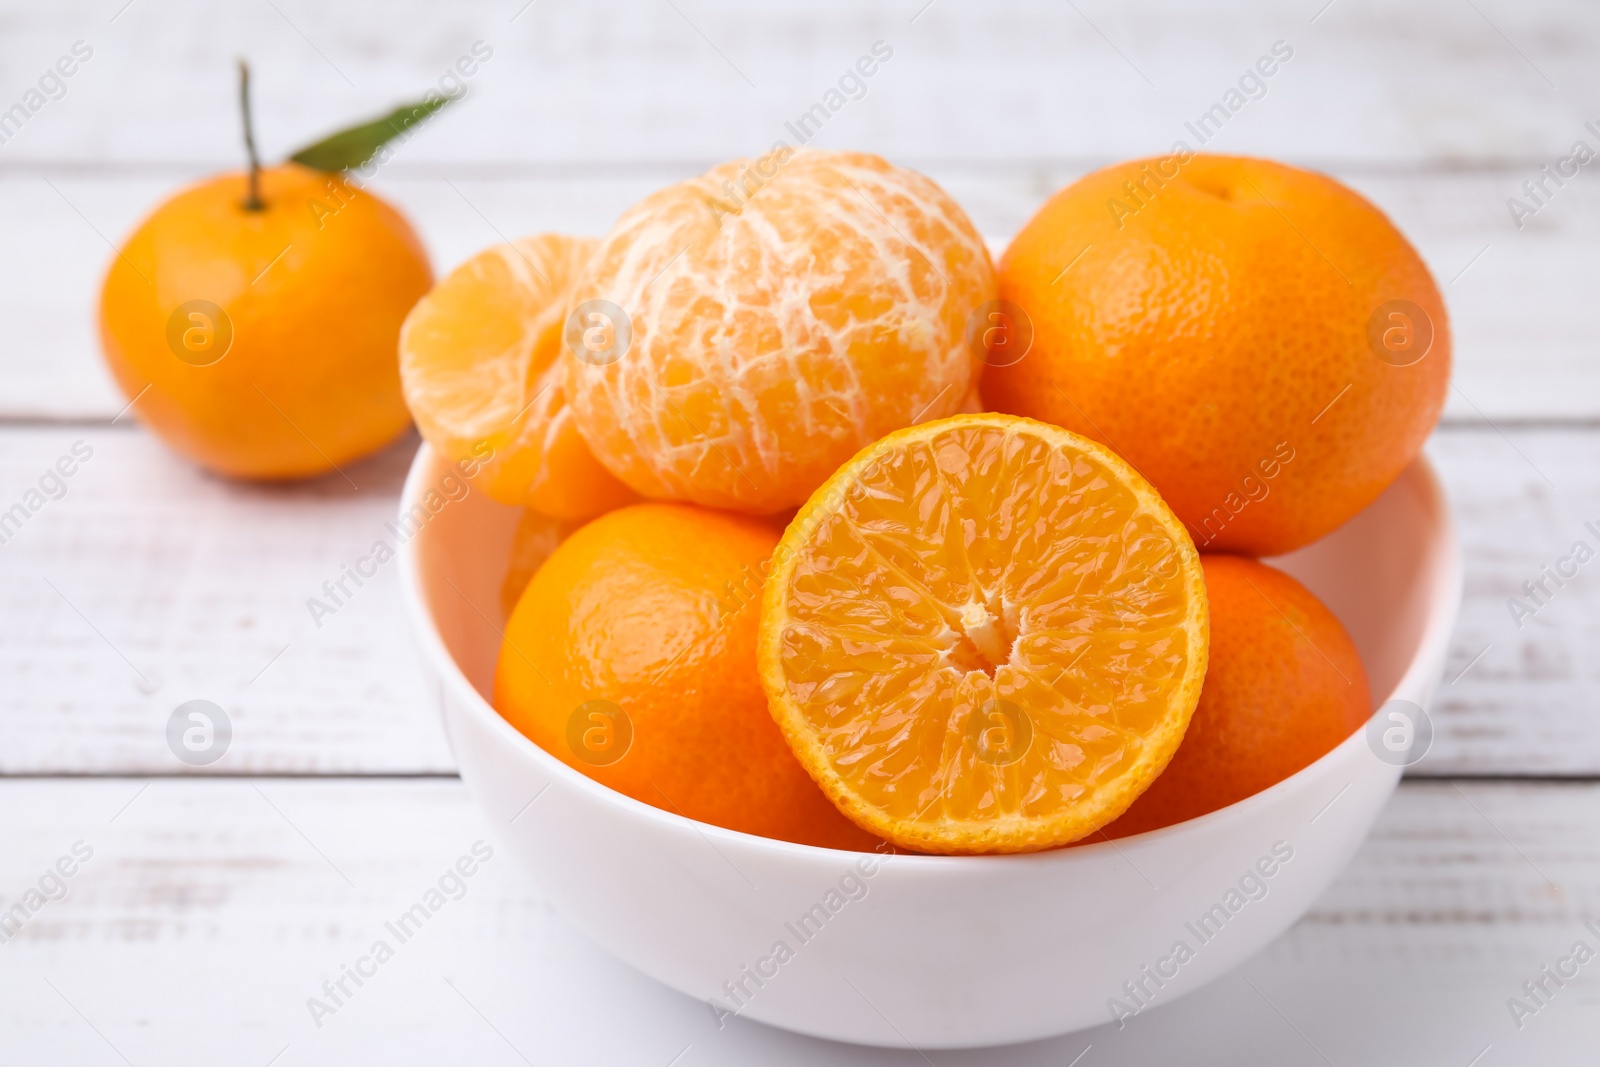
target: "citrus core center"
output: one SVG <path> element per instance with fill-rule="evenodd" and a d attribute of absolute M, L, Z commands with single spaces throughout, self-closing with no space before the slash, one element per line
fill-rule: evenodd
<path fill-rule="evenodd" d="M 980 670 L 992 679 L 997 667 L 1010 660 L 1015 634 L 1004 619 L 979 602 L 974 601 L 962 606 L 959 615 L 959 639 L 951 654 L 952 660 L 963 670 Z"/>

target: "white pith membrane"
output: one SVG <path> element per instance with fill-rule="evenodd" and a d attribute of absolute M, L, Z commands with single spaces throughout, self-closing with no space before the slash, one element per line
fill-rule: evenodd
<path fill-rule="evenodd" d="M 1097 458 L 1026 432 L 954 424 L 927 441 L 911 442 L 858 473 L 807 536 L 788 582 L 779 657 L 789 695 L 847 790 L 870 807 L 934 831 L 943 824 L 977 825 L 1004 832 L 1032 820 L 1094 814 L 1105 799 L 1101 788 L 1154 758 L 1151 741 L 1171 738 L 1189 707 L 1177 684 L 1195 661 L 1205 619 L 1191 620 L 1192 590 L 1157 507 L 1112 478 Z"/>
<path fill-rule="evenodd" d="M 860 447 L 905 424 L 957 412 L 971 382 L 973 358 L 964 344 L 965 317 L 992 294 L 993 275 L 985 247 L 960 208 L 929 180 L 861 154 L 801 150 L 786 162 L 737 160 L 653 195 L 625 213 L 604 243 L 576 299 L 610 299 L 631 315 L 631 350 L 615 363 L 598 367 L 567 357 L 569 392 L 585 436 L 613 470 L 644 494 L 758 511 L 794 505 Z"/>

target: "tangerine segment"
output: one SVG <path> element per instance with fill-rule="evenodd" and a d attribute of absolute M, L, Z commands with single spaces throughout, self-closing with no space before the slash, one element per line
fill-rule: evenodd
<path fill-rule="evenodd" d="M 476 463 L 473 481 L 494 499 L 563 519 L 584 519 L 632 500 L 632 494 L 596 461 L 573 424 L 557 359 L 573 286 L 599 243 L 596 239 L 544 234 L 490 247 L 460 265 L 419 301 L 406 320 L 400 339 L 400 366 L 406 400 L 423 436 L 449 459 Z"/>
<path fill-rule="evenodd" d="M 862 451 L 822 487 L 796 516 L 775 552 L 763 604 L 759 663 L 771 710 L 804 767 L 851 820 L 905 848 L 942 853 L 1021 852 L 1067 844 L 1116 818 L 1159 775 L 1178 746 L 1198 699 L 1207 661 L 1208 607 L 1199 557 L 1180 521 L 1141 476 L 1112 451 L 1064 429 L 1015 416 L 976 413 L 900 430 Z"/>
<path fill-rule="evenodd" d="M 781 148 L 760 160 L 737 160 L 655 193 L 625 213 L 602 244 L 576 299 L 608 301 L 627 318 L 632 341 L 621 355 L 563 354 L 578 425 L 600 461 L 641 495 L 759 514 L 796 506 L 857 450 L 891 430 L 957 413 L 982 364 L 964 342 L 968 315 L 995 296 L 996 280 L 987 248 L 960 207 L 931 180 L 869 154 Z"/>

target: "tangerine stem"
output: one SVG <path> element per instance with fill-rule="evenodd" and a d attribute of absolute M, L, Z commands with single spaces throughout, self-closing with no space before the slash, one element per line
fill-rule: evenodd
<path fill-rule="evenodd" d="M 249 161 L 248 184 L 248 194 L 243 206 L 246 210 L 255 211 L 263 210 L 265 205 L 260 195 L 259 184 L 260 166 L 253 135 L 253 123 L 249 92 L 250 76 L 248 64 L 241 58 L 238 62 L 240 81 L 240 101 L 245 145 Z"/>

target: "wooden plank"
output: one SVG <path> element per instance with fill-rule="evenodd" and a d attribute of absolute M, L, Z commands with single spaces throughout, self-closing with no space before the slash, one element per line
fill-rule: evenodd
<path fill-rule="evenodd" d="M 1593 359 L 1586 284 L 1595 267 L 1600 228 L 1600 184 L 1573 182 L 1519 232 L 1505 206 L 1527 168 L 1464 172 L 1348 173 L 1344 176 L 1391 215 L 1429 261 L 1451 306 L 1456 344 L 1456 386 L 1446 411 L 1450 419 L 1600 419 L 1600 364 Z M 124 405 L 100 363 L 96 321 L 98 289 L 113 248 L 154 204 L 201 171 L 119 176 L 53 171 L 0 176 L 0 290 L 0 310 L 9 332 L 0 352 L 0 420 L 106 420 Z M 649 191 L 694 171 L 693 165 L 668 165 L 565 177 L 483 176 L 461 167 L 431 174 L 402 160 L 380 175 L 377 186 L 412 217 L 441 271 L 503 237 L 547 230 L 602 234 L 622 210 Z M 928 169 L 965 205 L 979 227 L 1003 243 L 1051 193 L 1082 174 L 1083 166 L 1048 165 L 994 169 L 944 162 Z"/>
<path fill-rule="evenodd" d="M 1582 540 L 1592 553 L 1600 553 L 1600 433 L 1587 430 L 1534 429 L 1500 433 L 1491 429 L 1446 431 L 1435 436 L 1429 451 L 1439 462 L 1459 524 L 1466 562 L 1465 597 L 1433 720 L 1440 731 L 1434 752 L 1413 769 L 1419 773 L 1591 774 L 1600 769 L 1600 736 L 1594 711 L 1600 704 L 1600 665 L 1592 651 L 1600 641 L 1600 589 L 1591 564 L 1578 566 L 1574 546 Z M 1559 568 L 1577 577 L 1549 580 L 1547 568 Z M 1499 757 L 1508 744 L 1518 753 L 1506 761 Z M 1527 583 L 1544 583 L 1529 596 Z"/>
<path fill-rule="evenodd" d="M 223 14 L 201 0 L 122 6 L 81 0 L 13 12 L 0 48 L 7 106 L 79 39 L 94 54 L 3 148 L 7 164 L 42 161 L 230 164 L 239 157 L 232 57 L 254 56 L 261 147 L 274 158 L 353 117 L 420 95 L 481 39 L 494 53 L 466 82 L 466 103 L 415 145 L 417 157 L 453 163 L 715 159 L 765 148 L 880 39 L 894 55 L 824 127 L 824 144 L 867 143 L 905 159 L 1027 160 L 1116 158 L 1164 148 L 1280 39 L 1294 55 L 1225 126 L 1229 149 L 1307 159 L 1392 162 L 1546 157 L 1569 146 L 1586 116 L 1577 102 L 1592 97 L 1596 75 L 1584 61 L 1600 38 L 1594 9 L 1571 0 L 1538 3 L 1346 0 L 1328 9 L 1294 0 L 1199 6 L 1175 0 L 929 4 L 924 0 L 792 0 L 752 7 L 729 0 L 685 0 L 677 4 L 473 2 L 441 6 L 415 2 L 372 9 L 299 0 L 231 6 Z"/>
<path fill-rule="evenodd" d="M 211 773 L 446 773 L 454 767 L 438 726 L 434 694 L 423 690 L 391 566 L 318 628 L 305 603 L 385 533 L 412 444 L 405 443 L 349 471 L 359 491 L 336 475 L 307 485 L 269 488 L 234 485 L 198 473 L 138 429 L 120 426 L 0 428 L 0 510 L 8 509 L 79 439 L 94 450 L 60 499 L 44 505 L 0 552 L 0 774 L 186 771 L 164 744 L 165 719 L 180 702 L 200 697 L 220 703 L 235 720 L 235 746 Z M 1448 428 L 1430 444 L 1459 517 L 1467 562 L 1466 599 L 1435 715 L 1435 747 L 1415 774 L 1600 774 L 1600 669 L 1591 651 L 1600 641 L 1600 590 L 1587 564 L 1531 617 L 1516 618 L 1506 602 L 1583 540 L 1600 552 L 1600 538 L 1583 524 L 1600 520 L 1600 430 Z"/>
<path fill-rule="evenodd" d="M 434 1063 L 852 1064 L 1031 1065 L 1096 1064 L 1150 1064 L 1183 1047 L 1195 1062 L 1313 1064 L 1517 1063 L 1590 1064 L 1600 992 L 1586 968 L 1517 1028 L 1506 1003 L 1581 941 L 1600 943 L 1585 923 L 1600 915 L 1600 785 L 1404 784 L 1350 867 L 1298 925 L 1230 976 L 1191 996 L 1114 1025 L 1029 1046 L 920 1056 L 822 1043 L 738 1020 L 719 1031 L 703 1004 L 653 984 L 603 954 L 564 924 L 454 781 L 41 781 L 0 783 L 8 846 L 0 855 L 0 904 L 10 907 L 79 841 L 93 854 L 0 952 L 0 1043 L 13 1063 L 253 1064 Z M 383 928 L 480 840 L 495 851 L 453 899 L 318 1028 L 306 1002 L 386 934 Z"/>
<path fill-rule="evenodd" d="M 47 502 L 0 550 L 5 607 L 0 625 L 0 713 L 6 724 L 0 759 L 6 771 L 184 771 L 164 739 L 167 719 L 179 703 L 199 698 L 220 702 L 234 722 L 232 750 L 210 769 L 313 773 L 450 770 L 452 766 L 432 694 L 424 689 L 402 610 L 392 561 L 330 617 L 313 620 L 306 601 L 381 538 L 395 539 L 383 527 L 391 517 L 415 438 L 346 471 L 358 489 L 338 475 L 294 487 L 256 487 L 220 482 L 178 459 L 137 428 L 7 430 L 0 474 L 7 509 L 77 442 L 92 450 L 59 499 Z"/>

